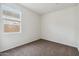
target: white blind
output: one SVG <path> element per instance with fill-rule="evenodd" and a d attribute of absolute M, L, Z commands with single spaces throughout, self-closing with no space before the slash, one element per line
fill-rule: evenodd
<path fill-rule="evenodd" d="M 11 7 L 13 6 L 2 5 L 2 13 L 4 18 L 8 18 L 14 20 L 21 21 L 21 11 L 16 8 Z"/>

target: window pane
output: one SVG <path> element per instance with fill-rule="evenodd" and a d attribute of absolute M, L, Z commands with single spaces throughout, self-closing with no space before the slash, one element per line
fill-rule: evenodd
<path fill-rule="evenodd" d="M 15 13 L 11 11 L 5 10 L 3 10 L 3 15 L 6 16 L 7 16 L 20 19 L 20 14 Z"/>
<path fill-rule="evenodd" d="M 14 6 L 6 5 L 2 5 L 3 16 L 15 18 L 20 19 L 17 21 L 20 21 L 21 17 L 21 11 L 19 9 L 15 8 L 12 7 Z M 14 18 L 14 20 L 15 20 L 15 19 Z"/>
<path fill-rule="evenodd" d="M 20 32 L 20 22 L 12 21 L 5 20 L 4 25 L 4 32 Z"/>

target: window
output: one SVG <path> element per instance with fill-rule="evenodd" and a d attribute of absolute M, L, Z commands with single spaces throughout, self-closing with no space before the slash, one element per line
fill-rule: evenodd
<path fill-rule="evenodd" d="M 14 21 L 6 19 L 4 21 L 4 32 L 20 32 L 20 22 L 18 21 Z"/>
<path fill-rule="evenodd" d="M 2 16 L 4 23 L 3 22 L 4 28 L 4 32 L 21 32 L 21 11 L 19 10 L 16 9 L 18 8 L 13 8 L 12 6 L 2 5 Z"/>

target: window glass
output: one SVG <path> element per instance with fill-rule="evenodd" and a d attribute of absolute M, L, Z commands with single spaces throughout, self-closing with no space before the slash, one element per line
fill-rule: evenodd
<path fill-rule="evenodd" d="M 11 7 L 12 6 L 2 5 L 2 16 L 4 20 L 4 32 L 20 32 L 21 30 L 21 11 L 17 10 L 16 9 Z"/>

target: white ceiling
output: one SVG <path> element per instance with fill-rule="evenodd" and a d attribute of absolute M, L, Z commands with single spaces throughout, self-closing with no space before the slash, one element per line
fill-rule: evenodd
<path fill-rule="evenodd" d="M 77 5 L 74 3 L 22 3 L 21 5 L 25 6 L 25 7 L 30 9 L 35 12 L 42 15 L 43 14 L 45 14 L 52 11 L 56 11 L 61 9 L 73 6 Z"/>

